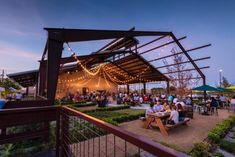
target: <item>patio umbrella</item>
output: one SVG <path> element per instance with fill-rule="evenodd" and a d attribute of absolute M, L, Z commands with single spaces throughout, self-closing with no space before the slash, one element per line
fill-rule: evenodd
<path fill-rule="evenodd" d="M 222 91 L 214 87 L 207 85 L 203 85 L 198 87 L 192 89 L 192 90 L 205 91 Z"/>
<path fill-rule="evenodd" d="M 226 87 L 226 89 L 231 90 L 235 90 L 235 86 L 229 86 L 231 87 Z"/>

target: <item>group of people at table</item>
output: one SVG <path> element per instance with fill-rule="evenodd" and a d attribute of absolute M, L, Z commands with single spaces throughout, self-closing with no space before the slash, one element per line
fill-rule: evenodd
<path fill-rule="evenodd" d="M 185 116 L 185 112 L 186 112 L 184 108 L 187 105 L 182 101 L 183 102 L 175 101 L 169 101 L 160 99 L 155 102 L 157 103 L 152 102 L 151 101 L 150 106 L 147 110 L 146 108 L 146 119 L 149 116 L 154 114 L 159 115 L 169 114 L 171 116 L 167 119 L 166 123 L 169 124 L 173 125 L 179 123 L 179 122 L 184 120 Z"/>

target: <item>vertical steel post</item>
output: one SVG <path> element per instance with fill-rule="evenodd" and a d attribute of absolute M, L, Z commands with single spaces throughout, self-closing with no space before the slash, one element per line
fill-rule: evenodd
<path fill-rule="evenodd" d="M 58 78 L 60 67 L 60 59 L 62 54 L 63 46 L 63 42 L 59 41 L 52 40 L 49 38 L 48 46 L 47 61 L 47 98 L 51 100 L 54 102 L 56 91 L 57 86 Z M 50 33 L 49 36 L 50 38 Z"/>
<path fill-rule="evenodd" d="M 166 81 L 167 85 L 167 94 L 170 94 L 170 89 L 169 80 Z"/>
<path fill-rule="evenodd" d="M 129 84 L 126 85 L 127 89 L 127 94 L 131 93 L 130 92 L 129 88 Z"/>
<path fill-rule="evenodd" d="M 143 93 L 146 94 L 146 83 L 144 81 L 143 86 Z"/>

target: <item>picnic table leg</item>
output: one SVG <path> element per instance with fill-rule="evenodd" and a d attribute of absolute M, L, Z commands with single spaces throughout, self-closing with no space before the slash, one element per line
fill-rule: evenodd
<path fill-rule="evenodd" d="M 167 136 L 168 136 L 168 134 L 167 130 L 163 124 L 160 118 L 157 118 L 156 121 L 157 125 L 159 128 L 162 135 Z"/>
<path fill-rule="evenodd" d="M 146 129 L 148 128 L 152 121 L 152 118 L 151 117 L 147 117 L 146 121 L 145 122 L 143 127 Z"/>

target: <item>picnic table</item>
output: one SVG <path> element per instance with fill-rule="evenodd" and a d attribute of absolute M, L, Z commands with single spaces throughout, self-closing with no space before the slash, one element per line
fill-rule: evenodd
<path fill-rule="evenodd" d="M 156 124 L 159 128 L 162 135 L 168 136 L 168 132 L 166 127 L 165 126 L 162 122 L 162 121 L 168 119 L 166 118 L 170 117 L 170 113 L 152 113 L 154 114 L 149 114 L 145 122 L 143 127 L 146 129 L 148 129 L 151 124 L 151 123 L 155 122 Z"/>
<path fill-rule="evenodd" d="M 185 118 L 184 120 L 179 122 L 179 123 L 173 125 L 169 124 L 164 125 L 163 123 L 164 119 L 165 121 L 170 117 L 170 113 L 160 113 L 162 112 L 158 113 L 149 114 L 143 126 L 146 129 L 148 129 L 151 124 L 152 123 L 156 123 L 156 125 L 160 130 L 161 134 L 165 136 L 168 136 L 168 131 L 170 128 L 174 128 L 181 125 L 187 125 L 187 123 L 190 119 L 189 118 Z"/>

